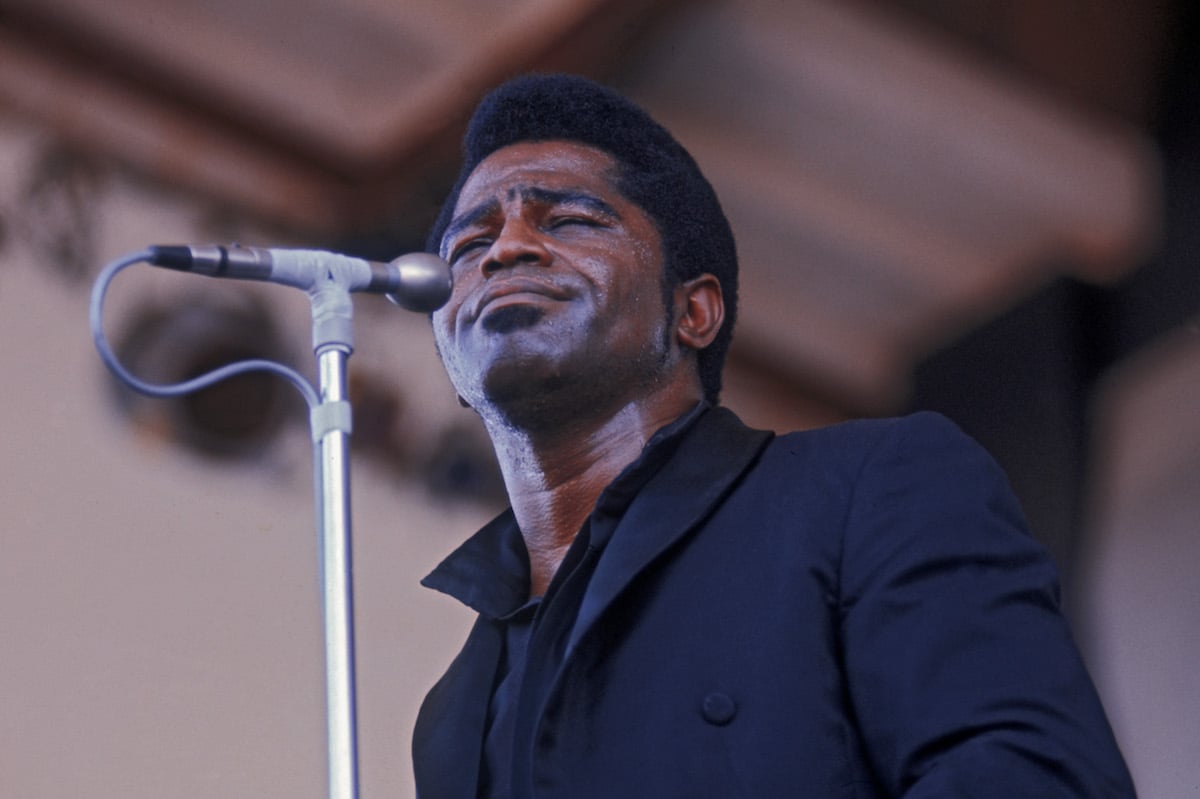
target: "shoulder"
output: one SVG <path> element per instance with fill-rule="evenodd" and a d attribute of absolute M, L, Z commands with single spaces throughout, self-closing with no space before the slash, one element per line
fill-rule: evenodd
<path fill-rule="evenodd" d="M 747 440 L 757 434 L 760 448 L 742 477 L 743 488 L 772 497 L 772 507 L 779 512 L 808 509 L 851 518 L 852 509 L 870 508 L 879 502 L 899 501 L 901 495 L 918 506 L 936 502 L 962 506 L 980 502 L 994 505 L 993 498 L 1002 498 L 999 504 L 1007 509 L 1013 506 L 1007 478 L 988 453 L 949 419 L 934 412 L 920 412 L 901 417 L 862 419 L 770 437 L 744 427 L 733 413 L 723 408 L 712 414 L 697 447 L 716 469 L 728 471 L 729 453 L 739 451 L 725 442 Z"/>
<path fill-rule="evenodd" d="M 859 419 L 780 435 L 774 439 L 768 448 L 767 460 L 778 465 L 788 462 L 810 466 L 815 462 L 824 470 L 842 473 L 849 478 L 866 475 L 879 468 L 922 469 L 944 467 L 978 469 L 998 477 L 999 470 L 991 456 L 951 420 L 938 413 L 922 411 L 901 417 Z"/>
<path fill-rule="evenodd" d="M 953 422 L 939 413 L 928 411 L 920 411 L 903 416 L 855 419 L 825 426 L 798 431 L 778 436 L 779 442 L 786 446 L 827 446 L 850 447 L 856 450 L 869 449 L 895 441 L 919 441 L 942 442 L 970 446 L 975 443 Z"/>

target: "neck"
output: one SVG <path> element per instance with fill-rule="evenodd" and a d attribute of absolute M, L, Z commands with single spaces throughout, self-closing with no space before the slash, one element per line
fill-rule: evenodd
<path fill-rule="evenodd" d="M 653 433 L 695 406 L 700 396 L 648 397 L 600 417 L 579 414 L 568 423 L 555 425 L 552 429 L 520 427 L 495 417 L 484 416 L 501 467 L 512 508 L 529 553 L 531 572 L 531 597 L 543 594 L 566 552 L 604 489 L 639 455 Z"/>

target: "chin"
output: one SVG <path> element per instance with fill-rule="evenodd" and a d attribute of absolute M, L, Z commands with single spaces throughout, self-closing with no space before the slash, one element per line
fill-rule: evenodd
<path fill-rule="evenodd" d="M 572 394 L 580 381 L 571 377 L 571 371 L 563 368 L 564 364 L 548 353 L 526 351 L 521 353 L 513 353 L 492 363 L 478 388 L 485 405 L 498 410 L 511 420 L 523 418 L 526 423 L 534 421 L 527 416 L 540 413 L 550 406 L 559 404 Z"/>

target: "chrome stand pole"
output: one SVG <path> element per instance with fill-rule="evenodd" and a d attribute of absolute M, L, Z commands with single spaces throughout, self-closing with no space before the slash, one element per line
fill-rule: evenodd
<path fill-rule="evenodd" d="M 311 411 L 317 484 L 317 516 L 320 528 L 320 568 L 324 624 L 329 798 L 334 799 L 358 799 L 354 643 L 349 446 L 351 411 L 347 395 L 347 362 L 352 350 L 349 293 L 332 282 L 312 294 L 314 313 L 314 349 L 318 360 L 320 404 Z"/>

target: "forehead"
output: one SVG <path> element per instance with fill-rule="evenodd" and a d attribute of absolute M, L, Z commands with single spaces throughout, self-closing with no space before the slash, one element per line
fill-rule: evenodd
<path fill-rule="evenodd" d="M 482 202 L 506 199 L 522 186 L 587 191 L 603 197 L 621 198 L 615 183 L 618 167 L 616 160 L 605 152 L 591 146 L 565 141 L 540 142 L 522 142 L 499 149 L 480 162 L 464 184 L 455 206 L 455 216 Z"/>

